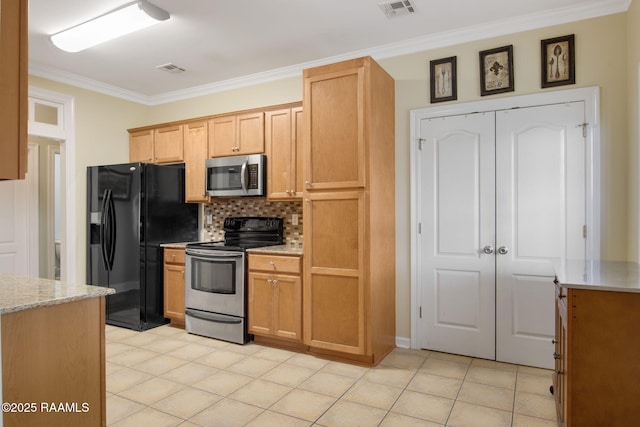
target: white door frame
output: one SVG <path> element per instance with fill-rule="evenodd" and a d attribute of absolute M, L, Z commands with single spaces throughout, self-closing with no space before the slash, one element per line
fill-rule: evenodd
<path fill-rule="evenodd" d="M 410 110 L 410 168 L 411 220 L 410 224 L 411 242 L 411 348 L 420 348 L 420 317 L 419 308 L 422 296 L 418 278 L 418 229 L 420 221 L 417 203 L 418 197 L 418 189 L 419 157 L 417 153 L 420 133 L 420 121 L 423 119 L 498 110 L 554 104 L 576 101 L 583 101 L 585 105 L 585 119 L 588 124 L 586 142 L 586 172 L 587 176 L 586 189 L 586 223 L 588 232 L 586 242 L 586 259 L 597 261 L 600 257 L 600 130 L 600 112 L 599 87 L 593 87 L 581 88 L 502 98 Z"/>
<path fill-rule="evenodd" d="M 38 219 L 39 213 L 39 170 L 40 166 L 39 161 L 39 145 L 32 143 L 28 143 L 28 168 L 26 181 L 27 187 L 27 244 L 27 252 L 28 272 L 31 277 L 40 277 L 39 270 L 39 223 Z"/>
<path fill-rule="evenodd" d="M 76 173 L 75 169 L 76 161 L 74 103 L 74 97 L 69 95 L 59 93 L 35 87 L 30 85 L 28 90 L 29 98 L 29 114 L 28 131 L 29 135 L 55 139 L 60 141 L 61 161 L 61 188 L 65 189 L 61 194 L 61 233 L 63 237 L 61 244 L 61 280 L 71 283 L 76 283 L 76 268 L 75 263 L 77 258 L 76 231 L 77 224 L 76 219 L 76 185 L 75 181 Z M 58 125 L 45 125 L 33 122 L 33 105 L 38 102 L 58 107 Z"/>

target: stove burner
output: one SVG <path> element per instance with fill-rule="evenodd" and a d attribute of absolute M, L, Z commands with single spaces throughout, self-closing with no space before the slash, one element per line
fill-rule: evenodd
<path fill-rule="evenodd" d="M 259 217 L 231 217 L 224 220 L 225 241 L 201 242 L 187 244 L 187 248 L 199 249 L 244 251 L 249 249 L 268 246 L 279 245 L 283 243 L 283 218 Z"/>

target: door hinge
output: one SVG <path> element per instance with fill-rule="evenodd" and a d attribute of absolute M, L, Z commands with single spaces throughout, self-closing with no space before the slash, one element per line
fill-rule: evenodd
<path fill-rule="evenodd" d="M 587 225 L 583 225 L 583 238 L 585 238 L 586 240 L 587 236 Z"/>
<path fill-rule="evenodd" d="M 419 150 L 422 150 L 422 146 L 423 144 L 426 140 L 422 138 L 419 138 L 418 140 L 418 144 Z"/>
<path fill-rule="evenodd" d="M 420 305 L 419 310 L 419 318 L 422 318 L 422 308 Z"/>
<path fill-rule="evenodd" d="M 587 136 L 587 128 L 589 125 L 589 124 L 585 122 L 583 123 L 578 125 L 577 127 L 581 127 L 582 129 L 583 138 L 586 138 Z"/>
<path fill-rule="evenodd" d="M 422 232 L 422 227 L 421 223 L 418 223 L 418 234 L 421 234 Z"/>

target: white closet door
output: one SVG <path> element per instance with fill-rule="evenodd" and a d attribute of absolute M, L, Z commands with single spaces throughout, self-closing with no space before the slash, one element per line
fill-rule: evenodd
<path fill-rule="evenodd" d="M 0 272 L 35 277 L 39 277 L 38 244 L 38 145 L 29 143 L 27 160 L 28 166 L 28 171 L 24 180 L 0 181 Z"/>
<path fill-rule="evenodd" d="M 494 112 L 433 119 L 423 119 L 421 123 L 422 148 L 420 152 L 418 192 L 421 227 L 418 274 L 422 294 L 421 347 L 430 349 L 491 359 L 495 359 L 495 258 L 492 253 L 495 233 L 495 174 L 494 165 L 495 153 Z"/>
<path fill-rule="evenodd" d="M 571 103 L 500 111 L 496 113 L 496 221 L 497 225 L 496 244 L 497 248 L 496 261 L 497 270 L 496 321 L 497 360 L 546 368 L 553 368 L 554 305 L 553 260 L 561 258 L 585 258 L 585 241 L 582 228 L 585 223 L 585 142 L 580 125 L 584 123 L 584 103 Z"/>
<path fill-rule="evenodd" d="M 27 181 L 25 180 L 0 181 L 0 272 L 22 275 L 29 275 L 28 242 L 27 223 L 28 215 L 27 204 L 28 200 Z"/>

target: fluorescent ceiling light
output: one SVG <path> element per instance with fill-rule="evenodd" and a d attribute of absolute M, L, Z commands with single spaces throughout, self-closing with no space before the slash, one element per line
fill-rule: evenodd
<path fill-rule="evenodd" d="M 77 52 L 96 45 L 136 31 L 166 20 L 170 17 L 169 13 L 145 0 L 141 0 L 126 5 L 109 13 L 55 34 L 50 37 L 53 44 L 60 49 L 69 52 Z"/>

